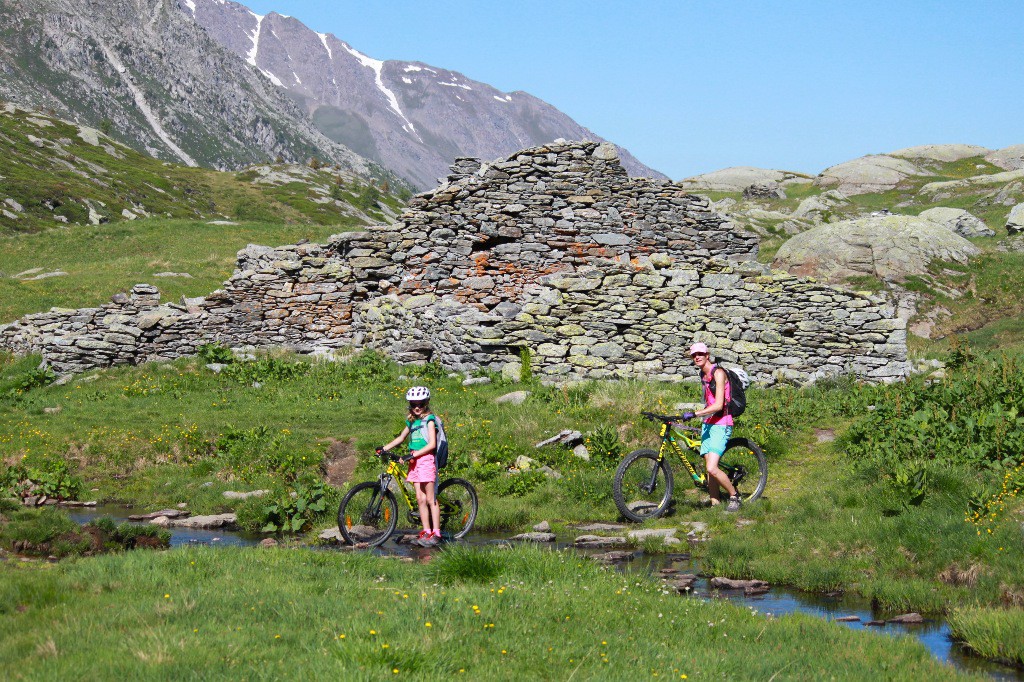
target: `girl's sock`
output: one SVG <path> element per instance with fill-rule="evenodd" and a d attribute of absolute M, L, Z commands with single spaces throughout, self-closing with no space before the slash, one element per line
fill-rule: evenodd
<path fill-rule="evenodd" d="M 432 534 L 438 538 L 441 538 L 441 533 L 439 529 L 434 529 L 430 532 L 432 532 Z"/>

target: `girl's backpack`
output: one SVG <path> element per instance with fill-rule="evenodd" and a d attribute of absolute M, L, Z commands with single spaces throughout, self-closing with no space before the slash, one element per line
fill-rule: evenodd
<path fill-rule="evenodd" d="M 441 418 L 435 415 L 434 418 L 436 429 L 436 434 L 435 455 L 436 465 L 439 469 L 445 467 L 448 462 L 449 447 L 447 436 L 446 436 Z"/>

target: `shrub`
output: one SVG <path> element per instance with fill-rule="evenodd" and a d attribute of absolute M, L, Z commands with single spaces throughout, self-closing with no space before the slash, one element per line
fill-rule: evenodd
<path fill-rule="evenodd" d="M 265 532 L 276 532 L 297 533 L 308 529 L 317 517 L 325 513 L 329 507 L 329 492 L 324 484 L 318 482 L 308 486 L 296 484 L 294 497 L 288 492 L 264 507 L 265 522 L 261 530 Z"/>

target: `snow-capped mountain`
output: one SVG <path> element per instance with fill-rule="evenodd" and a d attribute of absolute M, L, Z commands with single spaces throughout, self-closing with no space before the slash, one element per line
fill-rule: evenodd
<path fill-rule="evenodd" d="M 517 150 L 561 138 L 602 140 L 548 103 L 521 91 L 506 93 L 456 72 L 418 62 L 382 61 L 371 58 L 332 34 L 315 32 L 297 19 L 276 13 L 260 15 L 231 0 L 175 0 L 183 12 L 208 31 L 209 35 L 295 98 L 325 135 L 401 175 L 421 188 L 433 187 L 437 178 L 444 175 L 456 156 L 475 156 L 486 160 L 505 156 Z M 623 162 L 630 174 L 665 177 L 634 159 L 626 150 L 620 149 Z"/>

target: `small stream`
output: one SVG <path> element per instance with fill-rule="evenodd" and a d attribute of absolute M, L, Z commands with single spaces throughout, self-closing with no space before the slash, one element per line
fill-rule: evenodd
<path fill-rule="evenodd" d="M 1024 671 L 996 663 L 973 655 L 952 639 L 948 625 L 943 619 L 926 619 L 924 623 L 915 625 L 889 624 L 882 626 L 867 626 L 866 622 L 891 618 L 900 614 L 873 609 L 869 600 L 854 595 L 828 596 L 773 585 L 767 594 L 746 597 L 741 590 L 722 590 L 711 588 L 707 577 L 700 577 L 694 585 L 691 598 L 708 599 L 726 599 L 753 609 L 762 614 L 777 616 L 800 612 L 833 621 L 840 617 L 857 616 L 860 621 L 837 621 L 844 627 L 892 636 L 911 636 L 920 641 L 935 658 L 958 669 L 988 675 L 994 679 L 1024 682 Z M 205 530 L 172 527 L 167 530 L 171 533 L 170 547 L 203 545 L 216 546 L 255 546 L 266 536 L 231 530 Z M 687 554 L 646 555 L 641 551 L 635 551 L 633 560 L 615 565 L 615 570 L 650 575 L 663 568 L 673 568 L 700 575 L 699 565 Z M 82 524 L 104 516 L 124 521 L 133 511 L 120 506 L 107 505 L 91 508 L 66 508 L 71 519 Z M 404 532 L 400 529 L 383 547 L 373 551 L 386 555 L 404 556 L 416 560 L 426 559 L 436 548 L 427 549 L 395 542 Z M 461 542 L 475 546 L 496 546 L 508 542 L 505 534 L 473 534 Z M 572 550 L 588 556 L 608 550 L 579 550 L 568 543 L 557 542 L 538 545 L 555 550 Z"/>

